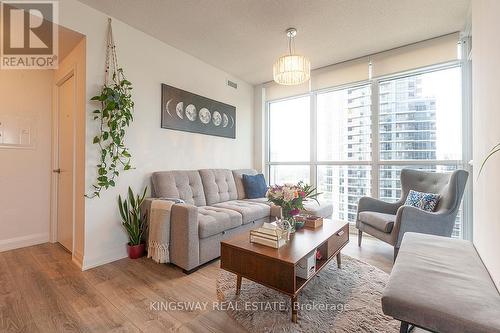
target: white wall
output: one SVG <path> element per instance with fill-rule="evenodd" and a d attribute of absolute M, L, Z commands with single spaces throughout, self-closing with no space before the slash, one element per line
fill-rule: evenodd
<path fill-rule="evenodd" d="M 49 238 L 50 195 L 51 141 L 51 122 L 52 86 L 53 70 L 0 70 L 0 118 L 6 115 L 34 117 L 35 121 L 36 140 L 34 149 L 24 149 L 0 148 L 0 251 L 46 242 Z"/>
<path fill-rule="evenodd" d="M 265 135 L 266 113 L 266 102 L 265 94 L 266 90 L 261 86 L 263 85 L 259 85 L 254 87 L 254 144 L 253 151 L 254 167 L 255 169 L 265 173 L 264 171 L 265 167 L 265 148 L 266 142 Z"/>
<path fill-rule="evenodd" d="M 475 246 L 493 278 L 498 289 L 500 289 L 500 195 L 500 152 L 491 158 L 478 179 L 478 170 L 482 161 L 489 151 L 495 144 L 500 143 L 500 110 L 498 99 L 500 92 L 500 45 L 498 41 L 500 30 L 500 21 L 497 16 L 500 11 L 500 0 L 473 0 L 472 7 L 472 19 L 473 49 L 472 53 L 473 73 L 473 144 L 475 172 L 472 181 L 474 181 L 474 225 L 473 236 Z"/>
<path fill-rule="evenodd" d="M 137 192 L 150 183 L 150 174 L 154 171 L 175 169 L 220 168 L 244 168 L 253 166 L 253 87 L 191 56 L 161 42 L 117 20 L 113 20 L 113 27 L 120 66 L 124 68 L 125 74 L 134 85 L 135 120 L 128 132 L 126 141 L 133 156 L 132 164 L 137 168 L 121 174 L 116 187 L 102 194 L 101 198 L 86 200 L 84 269 L 121 258 L 126 256 L 125 245 L 127 238 L 120 225 L 116 202 L 119 193 L 125 193 L 129 185 Z M 237 121 L 236 140 L 162 129 L 160 128 L 161 94 L 160 86 L 161 82 L 236 106 Z M 105 57 L 105 41 L 107 25 L 107 16 L 74 0 L 65 0 L 60 3 L 60 23 L 87 36 L 87 99 L 97 93 L 99 87 L 103 82 L 103 72 Z M 92 145 L 92 137 L 96 134 L 97 124 L 91 120 L 90 112 L 96 106 L 88 103 L 87 110 L 86 182 L 88 190 L 94 181 L 97 156 L 96 146 Z M 228 87 L 225 82 L 228 78 L 238 83 L 238 90 Z"/>

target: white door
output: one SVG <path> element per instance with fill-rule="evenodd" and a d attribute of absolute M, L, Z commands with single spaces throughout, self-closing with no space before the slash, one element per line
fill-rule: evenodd
<path fill-rule="evenodd" d="M 73 232 L 74 174 L 74 122 L 76 102 L 75 83 L 74 75 L 73 75 L 57 85 L 58 111 L 58 169 L 54 170 L 58 177 L 57 186 L 57 241 L 69 251 L 72 252 L 73 244 Z"/>

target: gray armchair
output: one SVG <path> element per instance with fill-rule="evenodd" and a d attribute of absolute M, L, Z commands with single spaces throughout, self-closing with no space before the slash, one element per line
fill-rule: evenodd
<path fill-rule="evenodd" d="M 451 173 L 438 173 L 407 169 L 402 169 L 401 176 L 402 196 L 396 203 L 390 203 L 367 197 L 363 197 L 359 200 L 356 226 L 358 230 L 358 246 L 361 246 L 363 231 L 389 244 L 394 246 L 394 259 L 396 258 L 403 236 L 405 232 L 415 232 L 450 237 L 452 233 L 456 216 L 458 212 L 468 176 L 468 172 L 464 170 L 457 170 Z M 441 194 L 441 197 L 435 212 L 427 212 L 414 207 L 403 205 L 408 194 L 411 189 L 421 192 Z"/>

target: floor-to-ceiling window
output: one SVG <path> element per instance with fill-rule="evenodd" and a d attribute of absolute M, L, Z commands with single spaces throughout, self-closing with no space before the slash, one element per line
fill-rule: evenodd
<path fill-rule="evenodd" d="M 269 132 L 269 162 L 277 164 L 270 164 L 270 168 L 269 173 L 272 183 L 278 184 L 291 183 L 301 180 L 311 184 L 309 161 L 310 163 L 310 123 L 311 119 L 310 100 L 310 96 L 304 96 L 287 100 L 278 101 L 269 105 L 269 123 L 272 128 Z"/>
<path fill-rule="evenodd" d="M 338 218 L 351 221 L 355 221 L 356 215 L 357 203 L 360 197 L 371 194 L 371 163 L 372 159 L 371 142 L 371 88 L 369 84 L 327 92 L 317 93 L 316 98 L 317 124 L 316 132 L 317 152 L 317 162 L 316 166 L 317 174 L 317 188 L 322 194 L 323 199 L 334 203 L 334 213 Z"/>
<path fill-rule="evenodd" d="M 360 84 L 339 88 L 314 92 L 303 96 L 268 102 L 268 149 L 267 164 L 270 183 L 282 183 L 303 180 L 316 186 L 322 194 L 322 200 L 333 202 L 335 217 L 353 222 L 356 218 L 357 202 L 361 196 L 369 195 L 387 201 L 396 201 L 400 196 L 399 171 L 405 167 L 442 172 L 450 171 L 465 166 L 462 154 L 462 111 L 461 66 L 449 66 L 420 71 L 411 74 L 397 75 Z M 460 237 L 462 212 L 457 219 L 454 235 Z"/>

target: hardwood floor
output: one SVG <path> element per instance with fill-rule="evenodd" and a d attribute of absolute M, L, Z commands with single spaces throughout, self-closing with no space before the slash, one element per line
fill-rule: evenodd
<path fill-rule="evenodd" d="M 214 262 L 189 275 L 185 275 L 180 269 L 169 265 L 160 265 L 144 258 L 136 260 L 124 259 L 83 272 L 72 264 L 70 255 L 58 245 L 49 243 L 0 253 L 0 332 L 163 332 L 168 331 L 191 332 L 246 332 L 222 311 L 213 310 L 211 304 L 216 301 L 215 281 L 219 270 L 219 261 Z M 342 253 L 358 258 L 389 273 L 392 266 L 392 247 L 369 237 L 364 238 L 362 247 L 358 248 L 355 235 L 351 235 L 351 240 Z M 206 309 L 190 309 L 186 311 L 174 311 L 158 310 L 160 302 L 188 302 L 190 301 L 206 302 L 210 304 Z M 174 303 L 179 307 L 186 303 Z"/>

